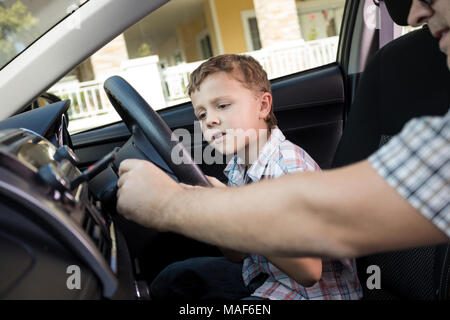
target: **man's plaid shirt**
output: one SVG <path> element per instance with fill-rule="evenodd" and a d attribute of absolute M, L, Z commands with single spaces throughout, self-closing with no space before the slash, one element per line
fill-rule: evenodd
<path fill-rule="evenodd" d="M 450 238 L 450 109 L 444 117 L 423 117 L 414 119 L 408 122 L 399 135 L 395 136 L 385 145 L 369 158 L 369 162 L 386 181 L 390 185 L 415 208 L 431 221 Z"/>
<path fill-rule="evenodd" d="M 244 282 L 247 286 L 256 276 L 262 273 L 267 274 L 267 278 L 263 285 L 256 289 L 252 296 L 256 296 L 276 300 L 328 299 L 361 299 L 362 291 L 357 275 L 355 261 L 351 259 L 322 259 L 322 279 L 311 287 L 303 287 L 277 268 L 261 255 L 249 254 L 244 260 L 242 273 Z M 245 174 L 245 165 L 239 163 L 238 158 L 234 156 L 223 172 L 228 177 L 228 186 L 239 186 L 264 179 L 271 179 L 295 172 L 321 170 L 315 162 L 304 150 L 285 139 L 284 134 L 277 128 L 273 128 L 268 140 L 259 154 L 257 159 Z"/>

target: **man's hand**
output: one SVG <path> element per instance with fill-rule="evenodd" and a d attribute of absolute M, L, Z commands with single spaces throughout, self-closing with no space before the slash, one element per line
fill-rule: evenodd
<path fill-rule="evenodd" d="M 151 227 L 162 231 L 166 231 L 170 222 L 163 209 L 174 199 L 176 199 L 176 194 L 183 190 L 181 187 L 161 170 L 151 163 L 147 161 L 133 159 L 129 159 L 122 162 L 119 169 L 119 174 L 117 198 L 117 211 L 126 218 L 147 227 Z"/>

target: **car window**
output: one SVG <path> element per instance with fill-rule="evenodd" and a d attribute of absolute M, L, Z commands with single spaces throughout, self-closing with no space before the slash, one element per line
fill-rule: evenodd
<path fill-rule="evenodd" d="M 72 99 L 69 127 L 71 133 L 78 132 L 121 120 L 108 101 L 102 88 L 104 80 L 109 76 L 117 74 L 123 76 L 150 104 L 156 111 L 189 101 L 186 90 L 190 73 L 206 59 L 224 53 L 239 53 L 251 55 L 261 63 L 271 79 L 287 75 L 336 61 L 338 39 L 346 0 L 172 0 L 131 27 L 78 66 L 51 88 L 51 92 L 63 98 Z"/>
<path fill-rule="evenodd" d="M 64 18 L 77 10 L 77 9 L 88 0 L 0 0 L 0 68 L 2 68 L 28 47 L 31 44 Z M 76 19 L 72 22 L 76 25 Z"/>

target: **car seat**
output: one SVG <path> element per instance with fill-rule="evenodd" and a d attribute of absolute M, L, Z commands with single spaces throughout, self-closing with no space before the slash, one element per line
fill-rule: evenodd
<path fill-rule="evenodd" d="M 406 122 L 412 118 L 428 115 L 443 115 L 448 111 L 450 104 L 450 73 L 447 66 L 445 55 L 439 51 L 438 40 L 432 37 L 428 28 L 411 32 L 391 42 L 378 51 L 370 60 L 361 78 L 354 102 L 349 112 L 347 121 L 332 164 L 335 168 L 354 163 L 366 158 L 374 152 L 392 136 L 398 134 Z M 359 258 L 357 262 L 358 273 L 364 290 L 365 299 L 393 300 L 400 299 L 440 300 L 449 298 L 450 250 L 449 243 L 446 244 L 378 254 Z M 404 24 L 411 0 L 395 0 L 386 3 L 391 7 L 390 14 L 397 23 Z M 366 280 L 371 274 L 365 273 L 370 265 L 380 266 L 381 276 L 381 289 L 367 289 Z"/>

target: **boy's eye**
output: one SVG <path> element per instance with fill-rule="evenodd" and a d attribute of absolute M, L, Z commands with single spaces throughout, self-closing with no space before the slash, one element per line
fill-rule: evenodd
<path fill-rule="evenodd" d="M 218 105 L 218 107 L 219 109 L 223 109 L 229 106 L 229 104 L 222 104 Z"/>
<path fill-rule="evenodd" d="M 203 112 L 203 113 L 198 114 L 197 117 L 199 120 L 203 120 L 206 116 L 206 113 Z"/>

